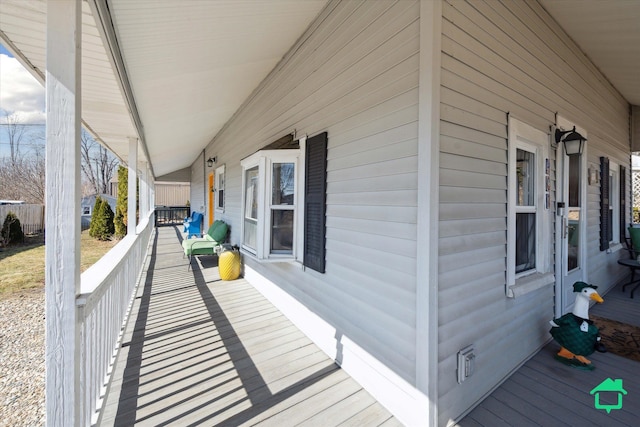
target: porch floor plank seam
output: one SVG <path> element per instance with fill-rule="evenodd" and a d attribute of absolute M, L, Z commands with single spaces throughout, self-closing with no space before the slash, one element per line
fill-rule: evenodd
<path fill-rule="evenodd" d="M 344 425 L 400 425 L 395 418 L 330 359 L 243 278 L 221 282 L 214 257 L 195 257 L 188 272 L 188 259 L 182 257 L 180 230 L 174 226 L 157 228 L 154 242 L 131 313 L 99 422 L 100 426 L 224 425 L 235 426 Z"/>
<path fill-rule="evenodd" d="M 638 412 L 640 405 L 640 362 L 632 360 L 610 353 L 595 353 L 588 357 L 596 368 L 592 371 L 581 371 L 561 364 L 552 357 L 559 349 L 559 345 L 552 341 L 545 346 L 455 425 L 465 427 L 523 426 L 527 425 L 554 426 L 611 426 L 630 427 L 639 425 L 640 419 Z M 622 292 L 622 285 L 618 285 L 603 296 L 605 302 L 594 306 L 589 310 L 591 314 L 634 325 L 640 327 L 640 301 L 629 298 L 629 291 Z M 608 378 L 623 380 L 623 387 L 629 394 L 622 396 L 622 409 L 612 409 L 608 414 L 605 409 L 595 407 L 595 396 L 589 392 Z M 606 402 L 610 405 L 616 402 Z"/>

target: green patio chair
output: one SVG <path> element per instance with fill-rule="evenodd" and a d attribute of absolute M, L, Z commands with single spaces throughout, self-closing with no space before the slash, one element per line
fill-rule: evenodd
<path fill-rule="evenodd" d="M 629 226 L 628 228 L 629 234 L 631 241 L 631 249 L 636 252 L 635 253 L 636 255 L 640 254 L 640 228 L 632 227 L 634 226 Z"/>
<path fill-rule="evenodd" d="M 189 257 L 189 269 L 190 269 L 192 257 L 196 255 L 215 255 L 215 250 L 217 246 L 219 246 L 226 240 L 228 232 L 228 226 L 224 221 L 216 220 L 209 228 L 206 234 L 202 238 L 188 239 L 183 240 L 182 244 L 185 256 Z"/>

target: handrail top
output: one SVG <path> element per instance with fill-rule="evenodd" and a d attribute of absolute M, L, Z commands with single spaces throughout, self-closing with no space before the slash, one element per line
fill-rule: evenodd
<path fill-rule="evenodd" d="M 85 271 L 81 274 L 80 281 L 81 281 L 80 292 L 76 298 L 76 307 L 85 306 L 92 297 L 99 296 L 101 290 L 101 285 L 106 283 L 109 276 L 115 271 L 114 267 L 121 263 L 129 253 L 134 246 L 138 239 L 142 237 L 142 232 L 149 224 L 149 218 L 144 218 L 137 227 L 135 235 L 127 235 L 99 260 Z"/>

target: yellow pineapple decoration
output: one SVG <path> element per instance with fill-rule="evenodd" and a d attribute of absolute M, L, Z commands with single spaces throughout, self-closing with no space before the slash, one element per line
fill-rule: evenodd
<path fill-rule="evenodd" d="M 237 279 L 240 275 L 241 269 L 241 259 L 239 251 L 235 248 L 225 248 L 219 257 L 218 264 L 219 272 L 221 280 L 233 280 Z"/>

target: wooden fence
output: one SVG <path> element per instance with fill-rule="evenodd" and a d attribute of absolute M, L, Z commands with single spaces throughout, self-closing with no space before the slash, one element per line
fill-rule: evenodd
<path fill-rule="evenodd" d="M 12 212 L 17 216 L 21 223 L 22 229 L 25 234 L 32 234 L 41 233 L 44 229 L 44 214 L 44 205 L 30 204 L 13 204 L 9 205 L 0 205 L 0 228 L 8 213 Z"/>

